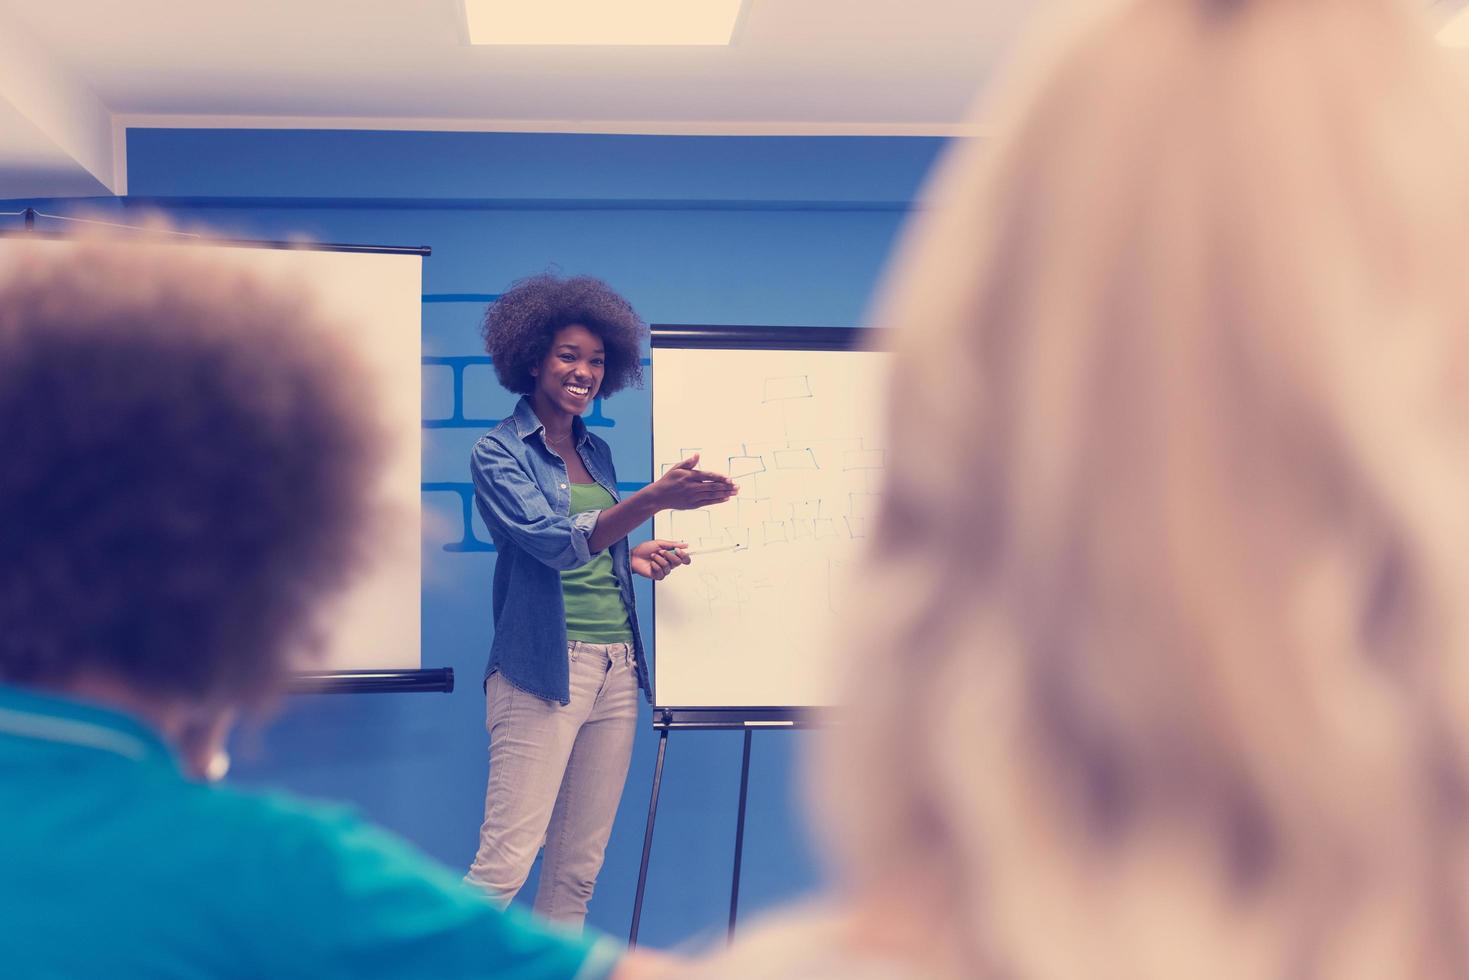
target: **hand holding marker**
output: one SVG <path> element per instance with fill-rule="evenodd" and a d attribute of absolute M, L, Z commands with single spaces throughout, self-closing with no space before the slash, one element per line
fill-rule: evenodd
<path fill-rule="evenodd" d="M 744 544 L 734 544 L 695 549 L 689 549 L 685 542 L 673 540 L 653 539 L 636 546 L 631 550 L 630 561 L 634 572 L 655 581 L 661 581 L 679 566 L 691 564 L 690 554 L 705 554 L 746 550 Z"/>
<path fill-rule="evenodd" d="M 736 552 L 746 550 L 747 546 L 741 543 L 698 548 L 665 548 L 669 551 L 680 551 L 686 556 L 691 556 L 713 554 L 724 552 Z"/>

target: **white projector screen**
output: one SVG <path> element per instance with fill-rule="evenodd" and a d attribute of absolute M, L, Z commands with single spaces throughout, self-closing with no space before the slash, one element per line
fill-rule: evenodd
<path fill-rule="evenodd" d="M 694 550 L 739 544 L 742 549 L 701 555 L 655 586 L 655 705 L 660 707 L 819 708 L 834 703 L 828 680 L 834 620 L 843 584 L 861 550 L 878 501 L 886 455 L 881 422 L 887 355 L 869 351 L 664 348 L 655 337 L 652 355 L 654 476 L 698 451 L 701 468 L 730 474 L 742 488 L 735 500 L 698 511 L 664 511 L 655 517 L 655 536 L 686 541 Z"/>
<path fill-rule="evenodd" d="M 419 669 L 420 665 L 421 361 L 422 258 L 419 254 L 315 249 L 309 246 L 281 248 L 226 244 L 156 244 L 149 241 L 129 241 L 116 247 L 176 252 L 185 248 L 206 248 L 212 258 L 234 262 L 309 293 L 329 325 L 344 332 L 351 346 L 376 376 L 377 386 L 367 407 L 380 412 L 392 431 L 390 460 L 382 475 L 381 498 L 400 519 L 392 523 L 379 542 L 381 556 L 333 611 L 324 659 L 306 666 L 313 670 Z M 67 239 L 24 235 L 0 236 L 0 267 L 14 260 L 21 249 L 71 249 L 77 246 Z"/>

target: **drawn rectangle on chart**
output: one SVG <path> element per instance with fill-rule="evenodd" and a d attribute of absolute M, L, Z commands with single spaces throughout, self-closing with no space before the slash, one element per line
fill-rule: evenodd
<path fill-rule="evenodd" d="M 671 511 L 662 527 L 666 529 L 666 537 L 685 541 L 708 536 L 713 533 L 713 524 L 711 512 L 707 510 Z"/>
<path fill-rule="evenodd" d="M 800 519 L 814 519 L 820 516 L 821 501 L 818 499 L 793 501 L 790 505 L 790 517 Z"/>
<path fill-rule="evenodd" d="M 671 346 L 661 343 L 655 326 L 652 356 L 653 460 L 676 458 L 674 447 L 701 446 L 705 461 L 761 456 L 765 470 L 740 479 L 744 490 L 734 501 L 705 511 L 660 513 L 654 520 L 654 536 L 687 539 L 743 536 L 744 550 L 696 556 L 692 564 L 654 585 L 654 702 L 661 707 L 755 710 L 821 708 L 835 703 L 827 657 L 832 656 L 844 591 L 841 582 L 858 563 L 878 498 L 871 473 L 843 470 L 844 452 L 873 453 L 852 457 L 864 463 L 882 459 L 885 427 L 881 407 L 886 384 L 887 354 L 847 349 L 764 349 L 754 346 Z M 692 515 L 709 513 L 712 526 L 693 537 L 664 530 L 693 527 Z"/>
<path fill-rule="evenodd" d="M 779 449 L 774 452 L 776 468 L 781 470 L 800 469 L 819 469 L 815 456 L 812 450 L 808 448 L 800 449 Z"/>
<path fill-rule="evenodd" d="M 738 479 L 760 473 L 766 470 L 762 456 L 739 455 L 730 457 L 728 463 L 728 475 L 733 479 Z"/>

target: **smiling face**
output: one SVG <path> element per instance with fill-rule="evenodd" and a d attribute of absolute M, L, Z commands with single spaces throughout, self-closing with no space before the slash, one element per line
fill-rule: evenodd
<path fill-rule="evenodd" d="M 531 373 L 536 379 L 536 387 L 532 397 L 533 405 L 543 421 L 550 415 L 579 415 L 585 412 L 600 389 L 605 372 L 605 352 L 603 343 L 598 336 L 580 324 L 571 324 L 558 330 L 552 340 L 547 354 Z"/>

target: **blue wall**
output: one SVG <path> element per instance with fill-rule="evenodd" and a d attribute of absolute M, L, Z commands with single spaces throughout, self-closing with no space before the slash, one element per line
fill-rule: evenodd
<path fill-rule="evenodd" d="M 131 130 L 128 138 L 130 197 L 118 202 L 33 202 L 58 214 L 100 206 L 127 221 L 135 209 L 162 208 L 184 223 L 203 222 L 236 236 L 432 247 L 424 268 L 424 503 L 423 662 L 453 668 L 459 683 L 453 695 L 326 696 L 294 700 L 269 726 L 240 736 L 233 779 L 351 803 L 456 869 L 472 858 L 483 802 L 487 750 L 480 679 L 492 629 L 488 597 L 494 554 L 473 544 L 489 540 L 483 526 L 464 524 L 468 450 L 480 433 L 513 405 L 482 361 L 464 361 L 462 402 L 455 402 L 452 359 L 482 357 L 477 330 L 485 299 L 519 276 L 551 267 L 607 278 L 649 321 L 757 325 L 858 325 L 901 221 L 941 143 L 933 139 L 685 137 L 247 130 Z M 738 733 L 677 732 L 670 738 L 641 938 L 650 945 L 669 945 L 718 934 L 726 917 L 742 739 Z M 800 733 L 763 732 L 754 741 L 740 910 L 747 915 L 818 886 L 818 863 L 802 829 L 792 784 Z M 628 785 L 590 914 L 591 924 L 624 936 L 628 929 L 657 740 L 645 704 Z M 632 390 L 597 407 L 624 484 L 641 485 L 651 477 L 649 393 Z"/>

